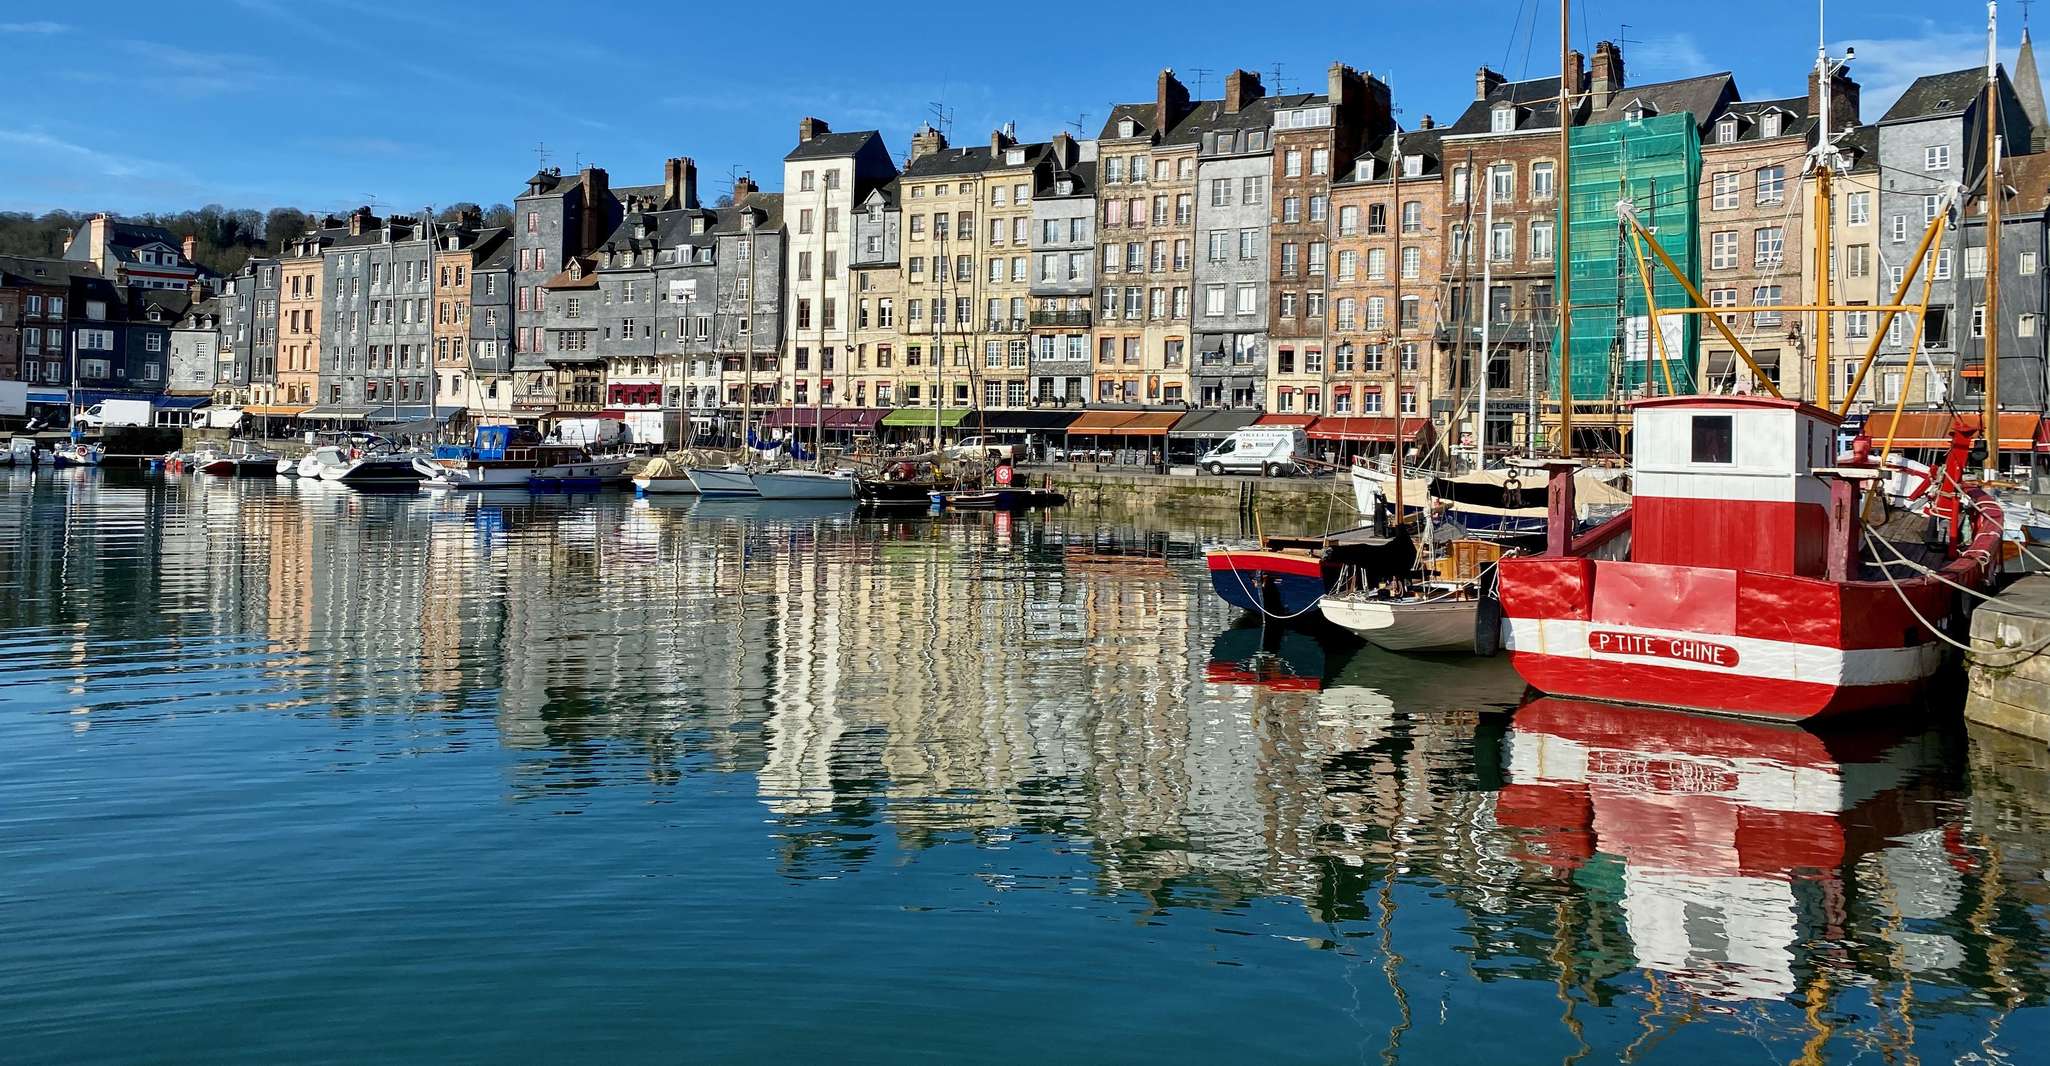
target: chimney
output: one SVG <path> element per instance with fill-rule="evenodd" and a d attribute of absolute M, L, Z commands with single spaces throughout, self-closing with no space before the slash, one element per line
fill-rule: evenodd
<path fill-rule="evenodd" d="M 1830 84 L 1830 108 L 1832 113 L 1822 125 L 1828 131 L 1835 132 L 1860 124 L 1860 84 L 1851 78 L 1846 67 L 1838 70 Z M 1808 77 L 1808 111 L 1810 115 L 1820 115 L 1820 78 L 1812 68 Z"/>
<path fill-rule="evenodd" d="M 1259 74 L 1236 68 L 1226 76 L 1225 83 L 1224 109 L 1227 114 L 1237 114 L 1248 104 L 1264 96 L 1264 89 Z"/>
<path fill-rule="evenodd" d="M 103 262 L 106 252 L 106 243 L 108 216 L 104 213 L 97 213 L 89 220 L 87 230 L 88 260 L 97 264 Z"/>
<path fill-rule="evenodd" d="M 1476 76 L 1475 101 L 1485 101 L 1494 90 L 1500 87 L 1506 80 L 1504 76 L 1484 65 L 1478 69 Z"/>
<path fill-rule="evenodd" d="M 828 124 L 823 120 L 808 116 L 800 119 L 799 130 L 799 143 L 809 142 L 817 137 L 830 132 Z"/>
<path fill-rule="evenodd" d="M 1421 131 L 1427 131 L 1437 128 L 1433 117 L 1427 113 L 1421 117 L 1418 128 Z"/>
<path fill-rule="evenodd" d="M 1599 109 L 1608 107 L 1616 94 L 1625 87 L 1623 58 L 1619 47 L 1614 42 L 1604 40 L 1596 45 L 1592 64 L 1590 92 L 1592 108 Z"/>
<path fill-rule="evenodd" d="M 181 246 L 182 257 L 189 263 L 196 261 L 196 235 L 188 235 L 183 238 Z"/>
<path fill-rule="evenodd" d="M 687 157 L 674 157 L 665 161 L 663 198 L 660 206 L 662 210 L 694 209 L 699 206 L 697 195 L 694 159 Z"/>
<path fill-rule="evenodd" d="M 351 212 L 348 219 L 348 229 L 350 237 L 361 236 L 372 217 L 370 210 L 367 206 L 362 206 Z"/>
<path fill-rule="evenodd" d="M 1063 130 L 1055 135 L 1051 142 L 1051 153 L 1056 169 L 1072 169 L 1077 161 L 1077 145 L 1074 139 Z"/>
<path fill-rule="evenodd" d="M 611 223 L 611 197 L 608 174 L 604 169 L 593 166 L 584 168 L 579 174 L 578 181 L 582 191 L 579 215 L 579 244 L 574 254 L 585 255 L 597 247 Z"/>
<path fill-rule="evenodd" d="M 915 161 L 927 155 L 945 150 L 949 146 L 945 136 L 927 123 L 912 138 L 911 160 Z"/>
<path fill-rule="evenodd" d="M 1157 79 L 1156 104 L 1154 115 L 1154 130 L 1163 136 L 1189 111 L 1190 99 L 1188 91 L 1170 68 L 1163 68 Z"/>
<path fill-rule="evenodd" d="M 743 175 L 734 179 L 732 194 L 732 201 L 736 204 L 741 203 L 759 190 L 749 176 Z"/>
<path fill-rule="evenodd" d="M 1001 162 L 1001 155 L 1014 141 L 1009 137 L 1004 129 L 992 130 L 990 140 L 991 160 L 993 164 Z"/>
<path fill-rule="evenodd" d="M 67 254 L 74 238 L 74 231 L 68 228 L 61 231 L 60 254 Z"/>

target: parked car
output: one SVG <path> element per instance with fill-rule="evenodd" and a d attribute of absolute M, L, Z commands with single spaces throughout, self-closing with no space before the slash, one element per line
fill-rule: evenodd
<path fill-rule="evenodd" d="M 947 458 L 956 460 L 975 459 L 985 459 L 998 462 L 1016 462 L 1025 459 L 1026 447 L 1021 443 L 1013 443 L 986 436 L 967 437 L 945 449 Z"/>
<path fill-rule="evenodd" d="M 1308 438 L 1300 427 L 1286 428 L 1246 428 L 1235 431 L 1220 444 L 1198 458 L 1197 465 L 1200 470 L 1215 475 L 1230 473 L 1256 473 L 1268 476 L 1287 476 L 1295 473 L 1298 459 L 1309 455 Z"/>

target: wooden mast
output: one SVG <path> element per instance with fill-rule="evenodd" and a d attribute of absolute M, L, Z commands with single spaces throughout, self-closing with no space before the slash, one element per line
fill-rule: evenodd
<path fill-rule="evenodd" d="M 1393 499 L 1395 520 L 1406 527 L 1403 510 L 1404 450 L 1403 377 L 1404 362 L 1401 321 L 1402 231 L 1400 215 L 1402 160 L 1399 122 L 1391 129 L 1391 210 L 1397 217 L 1393 220 L 1394 246 L 1395 305 L 1393 309 L 1396 325 L 1392 331 L 1394 352 L 1393 400 L 1396 406 L 1392 468 L 1394 477 Z M 1469 195 L 1472 190 L 1472 175 L 1469 169 Z"/>
<path fill-rule="evenodd" d="M 1997 1 L 1988 0 L 1987 51 L 1985 100 L 1986 156 L 1984 188 L 1986 225 L 1985 252 L 1985 291 L 1982 323 L 1983 343 L 1983 400 L 1982 431 L 1987 447 L 1983 477 L 1989 481 L 1997 479 L 2000 470 L 1999 387 L 1999 338 L 1998 285 L 2001 263 L 1999 251 L 2002 191 L 1999 175 L 2000 146 L 1999 131 L 2001 121 L 1997 59 Z"/>
<path fill-rule="evenodd" d="M 1570 217 L 1571 173 L 1570 146 L 1574 86 L 1571 82 L 1574 72 L 1570 66 L 1570 0 L 1560 0 L 1559 25 L 1560 51 L 1560 71 L 1558 105 L 1559 132 L 1558 189 L 1558 215 L 1555 240 L 1558 275 L 1556 309 L 1556 333 L 1559 356 L 1560 436 L 1558 451 L 1561 456 L 1570 458 L 1573 453 L 1572 439 L 1573 401 L 1570 360 L 1572 311 Z"/>

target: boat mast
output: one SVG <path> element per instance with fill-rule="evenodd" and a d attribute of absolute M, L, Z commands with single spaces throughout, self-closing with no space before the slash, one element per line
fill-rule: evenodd
<path fill-rule="evenodd" d="M 2001 117 L 1997 60 L 1997 2 L 1987 2 L 1986 126 L 1985 206 L 1986 223 L 1984 311 L 1982 321 L 1983 344 L 1983 397 L 1982 432 L 1986 442 L 1984 478 L 1989 481 L 1997 479 L 2000 470 L 1999 389 L 1999 355 L 1998 281 L 2001 268 L 1999 251 L 2002 191 L 1999 175 Z"/>
<path fill-rule="evenodd" d="M 824 358 L 826 338 L 826 328 L 823 312 L 827 300 L 826 269 L 825 257 L 832 253 L 832 237 L 826 236 L 822 242 L 820 272 L 819 346 L 814 355 L 818 375 L 817 388 L 812 396 L 815 416 L 813 470 L 820 469 L 823 449 L 823 412 Z M 838 172 L 836 168 L 825 169 L 821 227 L 831 226 L 830 194 L 834 183 L 832 179 Z M 791 439 L 796 440 L 794 427 Z M 853 222 L 850 211 L 850 228 Z"/>
<path fill-rule="evenodd" d="M 1481 321 L 1480 350 L 1478 360 L 1477 390 L 1478 423 L 1476 437 L 1474 466 L 1476 470 L 1483 468 L 1486 461 L 1487 405 L 1488 373 L 1491 355 L 1491 307 L 1484 303 Z M 1492 282 L 1491 262 L 1483 258 L 1482 289 L 1484 294 L 1490 290 Z M 1493 223 L 1493 207 L 1491 196 L 1484 209 L 1483 228 L 1491 232 Z"/>
<path fill-rule="evenodd" d="M 747 336 L 746 357 L 743 373 L 743 399 L 742 442 L 744 455 L 751 455 L 753 448 L 751 433 L 753 390 L 753 376 L 755 357 L 755 337 L 753 325 L 753 312 L 756 284 L 759 279 L 757 266 L 758 260 L 752 211 L 749 207 L 742 205 L 742 238 L 746 243 L 746 283 L 741 294 L 743 322 Z"/>
<path fill-rule="evenodd" d="M 937 286 L 930 317 L 933 339 L 932 359 L 935 375 L 932 403 L 934 408 L 932 448 L 935 455 L 941 452 L 943 402 L 944 394 L 944 332 L 942 326 L 942 316 L 947 308 L 946 284 L 952 269 L 948 247 L 951 228 L 942 228 L 941 223 L 947 222 L 945 212 L 936 213 L 935 236 L 939 246 L 939 256 L 934 265 L 934 280 Z"/>
<path fill-rule="evenodd" d="M 1571 205 L 1571 180 L 1570 136 L 1573 103 L 1570 61 L 1570 0 L 1559 0 L 1560 69 L 1558 106 L 1559 133 L 1558 188 L 1558 219 L 1556 224 L 1555 253 L 1558 265 L 1556 333 L 1559 354 L 1560 436 L 1558 451 L 1562 457 L 1572 457 L 1573 394 L 1571 376 L 1571 325 L 1572 321 L 1570 239 Z"/>
<path fill-rule="evenodd" d="M 1400 144 L 1400 126 L 1398 122 L 1391 131 L 1391 204 L 1397 216 L 1394 222 L 1394 285 L 1396 326 L 1393 331 L 1395 353 L 1393 383 L 1394 401 L 1396 405 L 1393 452 L 1394 513 L 1397 524 L 1403 524 L 1404 437 L 1403 378 L 1404 361 L 1401 322 L 1402 241 L 1400 211 L 1401 198 L 1402 154 Z M 1469 189 L 1472 189 L 1472 175 L 1469 169 Z"/>
<path fill-rule="evenodd" d="M 1814 185 L 1814 215 L 1813 252 L 1819 297 L 1815 321 L 1814 359 L 1815 393 L 1818 406 L 1825 410 L 1832 410 L 1833 374 L 1830 307 L 1833 293 L 1831 271 L 1832 253 L 1831 238 L 1833 199 L 1832 180 L 1836 163 L 1832 128 L 1831 86 L 1832 76 L 1821 15 L 1822 0 L 1818 0 L 1818 36 L 1817 69 L 1820 111 L 1817 121 L 1817 143 L 1810 161 L 1810 169 Z"/>

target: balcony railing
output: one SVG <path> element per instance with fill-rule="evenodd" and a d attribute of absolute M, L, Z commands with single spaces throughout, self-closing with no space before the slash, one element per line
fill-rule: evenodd
<path fill-rule="evenodd" d="M 1024 333 L 1027 329 L 1027 320 L 1020 318 L 1000 318 L 987 319 L 985 332 L 998 334 L 1007 333 Z"/>
<path fill-rule="evenodd" d="M 1092 321 L 1092 312 L 1088 310 L 1058 310 L 1054 311 L 1031 311 L 1030 320 L 1031 325 L 1037 327 L 1089 327 Z"/>

